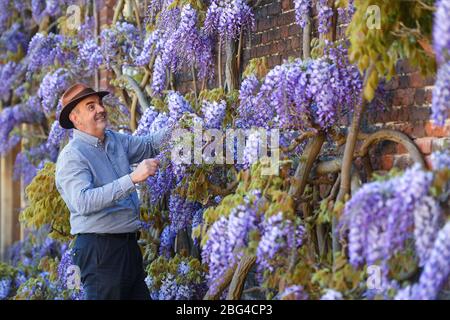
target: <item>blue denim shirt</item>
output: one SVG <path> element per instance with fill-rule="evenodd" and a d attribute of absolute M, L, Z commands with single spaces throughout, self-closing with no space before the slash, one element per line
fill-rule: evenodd
<path fill-rule="evenodd" d="M 152 135 L 138 137 L 119 133 L 106 129 L 104 143 L 98 138 L 73 128 L 73 138 L 63 149 L 59 155 L 56 166 L 56 187 L 70 210 L 71 234 L 86 233 L 123 233 L 136 231 L 139 227 L 139 219 L 140 205 L 135 186 L 130 177 L 131 170 L 130 165 L 148 158 L 154 158 L 159 152 L 159 146 L 166 132 L 164 129 Z"/>

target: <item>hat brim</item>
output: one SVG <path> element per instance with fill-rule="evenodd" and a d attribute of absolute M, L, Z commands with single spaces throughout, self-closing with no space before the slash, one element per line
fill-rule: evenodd
<path fill-rule="evenodd" d="M 65 106 L 63 108 L 61 112 L 59 118 L 60 126 L 66 129 L 70 129 L 75 128 L 71 120 L 70 122 L 69 115 L 70 113 L 80 101 L 87 97 L 95 95 L 99 96 L 101 99 L 105 96 L 111 93 L 107 91 L 100 91 L 96 92 L 93 92 L 87 93 L 71 101 Z"/>

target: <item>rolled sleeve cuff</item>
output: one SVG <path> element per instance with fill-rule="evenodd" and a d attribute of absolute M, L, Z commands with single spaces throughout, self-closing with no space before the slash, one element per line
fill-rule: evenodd
<path fill-rule="evenodd" d="M 132 192 L 133 191 L 135 191 L 135 186 L 133 183 L 129 174 L 126 175 L 118 179 L 118 181 L 123 193 L 123 195 L 126 195 Z"/>

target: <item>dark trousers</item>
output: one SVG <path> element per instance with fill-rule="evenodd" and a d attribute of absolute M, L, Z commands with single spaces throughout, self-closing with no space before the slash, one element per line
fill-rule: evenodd
<path fill-rule="evenodd" d="M 85 293 L 85 298 L 89 300 L 149 300 L 150 296 L 149 291 L 144 280 L 146 275 L 143 268 L 143 260 L 141 252 L 136 239 L 103 235 L 91 234 L 82 234 L 78 235 L 73 250 L 73 262 L 81 269 L 81 280 Z"/>

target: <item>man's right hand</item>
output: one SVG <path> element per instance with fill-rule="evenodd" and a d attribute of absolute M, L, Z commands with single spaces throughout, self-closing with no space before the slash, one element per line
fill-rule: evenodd
<path fill-rule="evenodd" d="M 152 159 L 146 159 L 141 162 L 137 167 L 130 175 L 131 179 L 133 183 L 139 183 L 144 181 L 150 176 L 156 175 L 155 174 L 158 169 L 159 164 L 159 160 L 150 158 Z"/>

